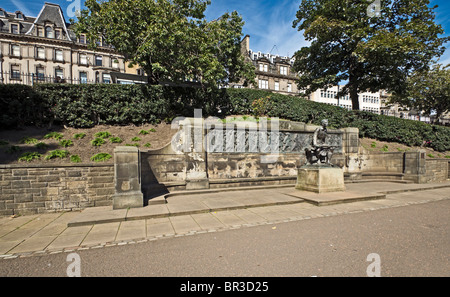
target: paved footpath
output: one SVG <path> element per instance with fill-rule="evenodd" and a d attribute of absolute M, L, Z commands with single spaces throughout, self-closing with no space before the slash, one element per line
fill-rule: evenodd
<path fill-rule="evenodd" d="M 244 189 L 229 191 L 215 191 L 170 197 L 167 204 L 149 205 L 142 209 L 128 210 L 113 210 L 109 207 L 102 207 L 87 209 L 81 212 L 50 213 L 26 216 L 0 218 L 0 259 L 7 259 L 98 248 L 157 240 L 170 237 L 188 236 L 203 233 L 262 225 L 309 219 L 318 217 L 339 215 L 429 202 L 450 199 L 450 181 L 442 183 L 422 185 L 381 182 L 346 184 L 349 200 L 342 198 L 343 193 L 320 194 L 302 193 L 291 186 Z"/>

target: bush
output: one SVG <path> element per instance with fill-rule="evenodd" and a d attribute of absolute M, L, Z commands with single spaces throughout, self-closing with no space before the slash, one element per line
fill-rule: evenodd
<path fill-rule="evenodd" d="M 98 154 L 97 154 L 91 157 L 91 161 L 98 162 L 103 162 L 108 160 L 112 158 L 112 156 L 110 154 L 106 153 L 100 153 Z"/>
<path fill-rule="evenodd" d="M 80 85 L 58 84 L 37 84 L 32 87 L 17 85 L 0 84 L 0 109 L 2 113 L 0 117 L 0 127 L 13 128 L 25 125 L 46 125 L 53 122 L 76 128 L 88 128 L 98 125 L 129 125 L 158 124 L 161 120 L 169 121 L 179 116 L 193 117 L 195 108 L 201 108 L 204 117 L 213 116 L 224 117 L 230 115 L 261 115 L 318 125 L 322 119 L 328 118 L 330 128 L 359 127 L 360 137 L 368 137 L 383 141 L 396 142 L 410 146 L 420 146 L 424 141 L 428 142 L 427 146 L 438 151 L 450 150 L 450 127 L 436 126 L 414 121 L 374 114 L 362 111 L 351 111 L 338 107 L 310 101 L 303 98 L 278 94 L 263 90 L 247 89 L 224 89 L 169 87 L 157 85 L 128 85 L 86 84 Z"/>
<path fill-rule="evenodd" d="M 138 133 L 141 135 L 145 135 L 149 134 L 149 131 L 143 130 L 142 130 Z"/>
<path fill-rule="evenodd" d="M 97 138 L 91 141 L 92 146 L 100 146 L 104 144 L 105 142 L 105 140 L 101 138 Z"/>
<path fill-rule="evenodd" d="M 59 144 L 60 146 L 64 147 L 68 147 L 73 145 L 73 144 L 72 140 L 61 140 Z"/>
<path fill-rule="evenodd" d="M 51 151 L 48 153 L 50 154 L 45 157 L 45 160 L 48 160 L 58 158 L 65 158 L 69 156 L 69 152 L 66 150 L 57 150 L 59 149 Z"/>
<path fill-rule="evenodd" d="M 98 138 L 102 138 L 103 139 L 108 138 L 112 136 L 110 132 L 99 132 L 94 135 L 94 136 Z"/>
<path fill-rule="evenodd" d="M 40 159 L 42 155 L 36 152 L 26 152 L 21 155 L 21 157 L 19 157 L 19 161 L 23 161 L 30 162 L 35 159 Z"/>
<path fill-rule="evenodd" d="M 36 144 L 35 143 L 35 147 L 38 149 L 47 149 L 48 147 L 48 145 L 46 143 L 40 142 Z"/>
<path fill-rule="evenodd" d="M 136 142 L 141 141 L 141 138 L 137 137 L 134 137 L 130 140 Z"/>
<path fill-rule="evenodd" d="M 39 142 L 37 139 L 29 137 L 25 137 L 21 139 L 20 142 L 20 143 L 25 144 L 35 144 Z"/>
<path fill-rule="evenodd" d="M 81 163 L 81 158 L 77 155 L 71 155 L 70 157 L 70 161 L 73 163 Z"/>
<path fill-rule="evenodd" d="M 124 141 L 119 137 L 112 137 L 109 139 L 111 143 L 121 143 Z"/>
<path fill-rule="evenodd" d="M 63 138 L 63 134 L 56 132 L 51 132 L 47 134 L 44 137 L 44 139 L 52 139 L 59 140 Z"/>
<path fill-rule="evenodd" d="M 83 139 L 86 135 L 86 133 L 79 133 L 74 135 L 74 139 L 78 140 Z"/>

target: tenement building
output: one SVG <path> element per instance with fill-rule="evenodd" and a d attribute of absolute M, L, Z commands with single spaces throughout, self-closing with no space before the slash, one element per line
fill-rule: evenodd
<path fill-rule="evenodd" d="M 96 42 L 99 46 L 96 51 L 88 50 L 86 36 L 82 35 L 77 38 L 70 23 L 66 22 L 62 9 L 58 4 L 45 3 L 37 17 L 26 16 L 20 10 L 12 13 L 0 8 L 0 83 L 17 83 L 30 85 L 41 82 L 94 83 L 111 83 L 123 73 L 127 72 L 123 56 L 117 54 L 112 47 L 104 44 L 100 37 Z"/>
<path fill-rule="evenodd" d="M 288 95 L 294 95 L 298 94 L 297 81 L 297 75 L 292 69 L 294 59 L 277 55 L 273 55 L 269 53 L 255 52 L 250 49 L 250 36 L 246 35 L 242 41 L 241 44 L 242 53 L 247 61 L 252 63 L 254 65 L 255 69 L 257 88 L 271 91 Z M 243 87 L 242 84 L 232 84 L 231 87 L 238 88 Z"/>

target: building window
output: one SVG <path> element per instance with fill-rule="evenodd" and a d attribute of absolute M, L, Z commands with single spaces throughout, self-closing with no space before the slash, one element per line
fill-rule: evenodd
<path fill-rule="evenodd" d="M 44 29 L 42 28 L 37 28 L 37 36 L 40 37 L 44 37 Z"/>
<path fill-rule="evenodd" d="M 292 85 L 290 82 L 287 86 L 287 90 L 288 92 L 292 92 Z"/>
<path fill-rule="evenodd" d="M 262 89 L 268 89 L 268 81 L 266 80 L 261 80 L 260 78 L 259 83 L 259 88 Z"/>
<path fill-rule="evenodd" d="M 266 64 L 261 64 L 263 63 L 259 64 L 259 70 L 261 71 L 268 72 L 268 65 Z"/>
<path fill-rule="evenodd" d="M 19 25 L 17 24 L 11 24 L 11 33 L 14 34 L 19 34 Z"/>
<path fill-rule="evenodd" d="M 280 66 L 280 74 L 283 75 L 287 75 L 287 67 L 285 66 Z"/>
<path fill-rule="evenodd" d="M 61 30 L 55 30 L 55 38 L 57 39 L 61 39 Z"/>
<path fill-rule="evenodd" d="M 280 89 L 280 87 L 279 82 L 275 82 L 275 88 L 273 88 L 277 91 L 281 90 Z"/>
<path fill-rule="evenodd" d="M 88 65 L 87 59 L 87 55 L 85 54 L 80 54 L 79 57 L 79 64 L 82 65 Z"/>
<path fill-rule="evenodd" d="M 0 8 L 0 17 L 6 17 L 6 14 L 4 10 Z"/>
<path fill-rule="evenodd" d="M 64 61 L 63 52 L 62 50 L 55 50 L 55 60 L 59 62 L 63 62 Z"/>
<path fill-rule="evenodd" d="M 38 47 L 36 50 L 36 57 L 39 59 L 43 59 L 47 58 L 45 56 L 45 48 Z"/>
<path fill-rule="evenodd" d="M 63 79 L 64 75 L 63 69 L 61 69 L 57 68 L 56 70 L 55 68 L 55 77 L 58 81 L 58 79 Z"/>
<path fill-rule="evenodd" d="M 37 67 L 36 68 L 36 76 L 38 81 L 44 81 L 45 79 L 45 69 L 43 67 L 39 66 Z"/>
<path fill-rule="evenodd" d="M 53 38 L 53 31 L 52 27 L 45 27 L 45 37 L 49 38 Z"/>
<path fill-rule="evenodd" d="M 20 46 L 18 45 L 11 45 L 11 55 L 15 57 L 20 57 Z"/>
<path fill-rule="evenodd" d="M 103 66 L 102 60 L 102 56 L 95 56 L 95 66 Z"/>
<path fill-rule="evenodd" d="M 83 84 L 87 84 L 87 73 L 85 72 L 80 72 L 79 75 L 80 79 L 80 83 Z"/>
<path fill-rule="evenodd" d="M 112 67 L 115 68 L 119 68 L 119 60 L 116 58 L 112 58 Z"/>
<path fill-rule="evenodd" d="M 86 42 L 86 37 L 83 33 L 81 36 L 80 34 L 79 41 L 80 43 L 85 44 Z"/>
<path fill-rule="evenodd" d="M 22 13 L 20 12 L 16 12 L 16 19 L 18 19 L 23 20 L 24 18 Z"/>
<path fill-rule="evenodd" d="M 103 74 L 103 83 L 110 84 L 111 82 L 111 78 L 110 74 Z"/>
<path fill-rule="evenodd" d="M 11 79 L 18 80 L 20 79 L 20 66 L 18 65 L 11 65 Z"/>

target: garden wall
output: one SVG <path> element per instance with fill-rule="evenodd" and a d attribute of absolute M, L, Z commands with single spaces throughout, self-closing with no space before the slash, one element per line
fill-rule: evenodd
<path fill-rule="evenodd" d="M 24 215 L 49 212 L 78 210 L 90 207 L 112 205 L 111 197 L 114 193 L 114 165 L 84 164 L 86 165 L 0 165 L 0 215 L 10 215 L 17 214 Z"/>

